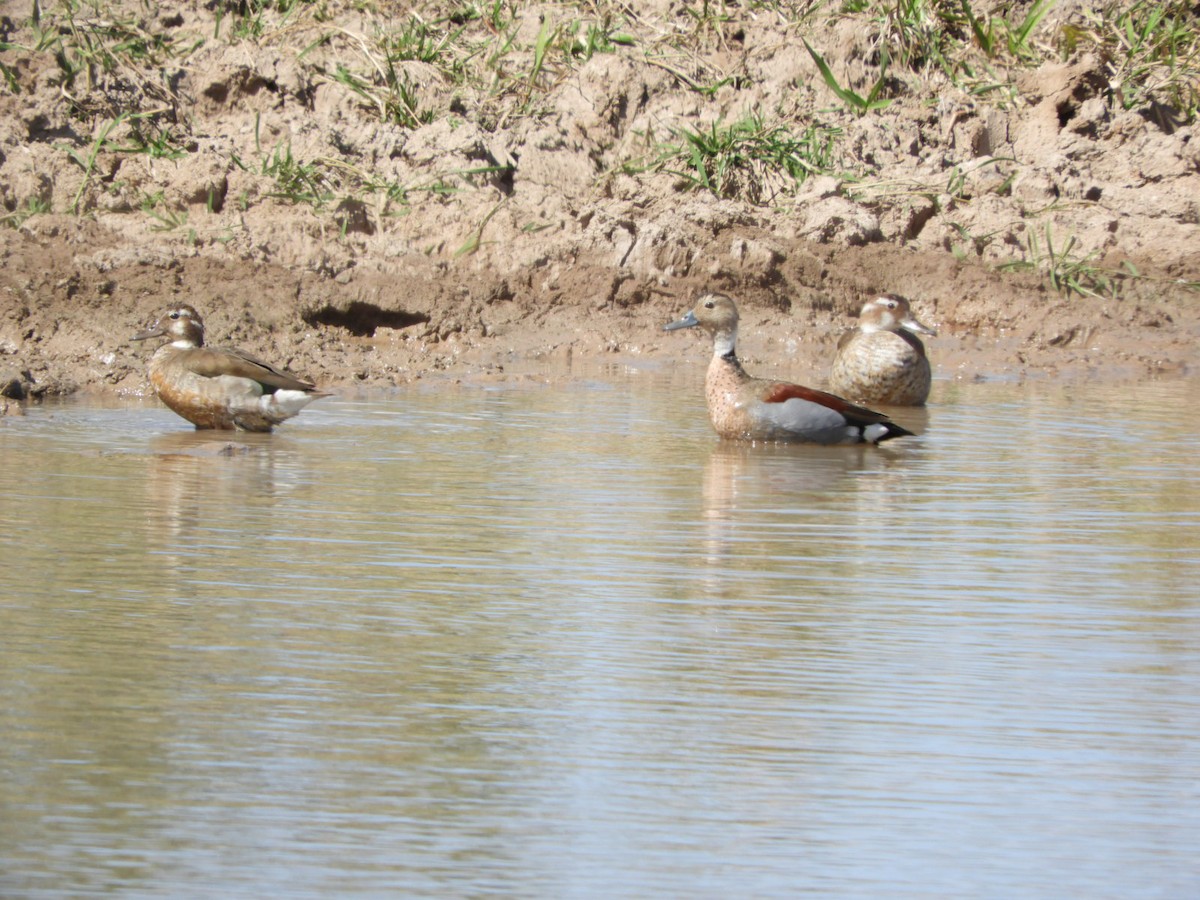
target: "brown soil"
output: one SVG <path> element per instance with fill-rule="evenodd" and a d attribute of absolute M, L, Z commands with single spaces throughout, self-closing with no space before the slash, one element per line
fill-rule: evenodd
<path fill-rule="evenodd" d="M 314 46 L 314 34 L 363 35 L 368 27 L 352 5 L 329 4 L 331 20 L 308 19 L 255 42 L 208 40 L 173 75 L 172 113 L 189 151 L 178 160 L 106 149 L 89 176 L 65 149 L 87 156 L 102 121 L 157 101 L 132 87 L 116 102 L 113 77 L 66 92 L 50 53 L 0 51 L 20 90 L 0 89 L 0 199 L 14 227 L 0 229 L 0 389 L 34 396 L 83 390 L 146 391 L 144 347 L 127 341 L 162 306 L 186 300 L 205 314 L 211 342 L 235 344 L 327 385 L 397 385 L 436 371 L 465 376 L 533 368 L 576 356 L 704 357 L 699 339 L 660 331 L 703 287 L 726 290 L 742 301 L 743 353 L 754 366 L 780 368 L 797 380 L 823 385 L 834 340 L 869 294 L 886 289 L 908 295 L 921 319 L 941 330 L 928 344 L 938 379 L 1036 376 L 1122 378 L 1188 373 L 1196 366 L 1200 319 L 1194 285 L 1200 266 L 1200 134 L 1142 110 L 1123 111 L 1109 95 L 1103 61 L 1086 54 L 1013 74 L 1018 93 L 1005 105 L 984 105 L 934 72 L 906 73 L 890 107 L 859 118 L 838 108 L 797 34 L 822 47 L 843 84 L 869 88 L 870 35 L 857 22 L 837 18 L 798 27 L 728 4 L 729 19 L 689 57 L 667 65 L 644 51 L 652 36 L 682 25 L 678 3 L 646 3 L 625 25 L 639 42 L 555 71 L 535 113 L 503 115 L 415 67 L 412 81 L 430 107 L 450 111 L 415 129 L 380 123 L 377 112 L 328 74 L 349 38 Z M 816 115 L 842 129 L 847 164 L 862 180 L 820 175 L 766 199 L 747 190 L 722 199 L 662 172 L 623 173 L 619 167 L 682 125 L 693 128 L 785 106 L 794 122 Z M 261 162 L 270 149 L 286 146 L 300 159 L 333 159 L 395 184 L 426 185 L 455 176 L 454 192 L 414 192 L 402 209 L 372 193 L 317 207 L 275 196 Z M 1028 236 L 1047 229 L 1110 273 L 1128 261 L 1140 276 L 1121 281 L 1119 299 L 1062 294 L 1034 272 L 1001 272 L 999 265 L 1026 257 Z M 213 35 L 214 12 L 194 3 L 166 1 L 152 7 L 118 2 L 150 32 Z M 29 46 L 28 3 L 0 4 L 0 39 Z M 542 15 L 564 15 L 562 4 L 526 9 L 519 39 L 532 48 Z M 1043 27 L 1051 34 L 1079 4 L 1065 3 Z M 715 83 L 730 80 L 709 97 L 688 82 Z M 32 201 L 56 211 L 19 217 Z"/>

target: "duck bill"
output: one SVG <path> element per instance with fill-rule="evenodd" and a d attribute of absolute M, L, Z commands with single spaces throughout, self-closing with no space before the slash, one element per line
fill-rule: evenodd
<path fill-rule="evenodd" d="M 936 329 L 926 326 L 914 317 L 910 315 L 902 320 L 900 324 L 907 330 L 913 332 L 933 336 L 937 335 Z"/>
<path fill-rule="evenodd" d="M 693 311 L 689 311 L 683 317 L 664 326 L 664 331 L 670 331 L 697 326 L 700 324 Z"/>
<path fill-rule="evenodd" d="M 162 336 L 166 333 L 159 324 L 155 323 L 147 329 L 132 336 L 130 340 L 135 341 L 139 341 Z"/>

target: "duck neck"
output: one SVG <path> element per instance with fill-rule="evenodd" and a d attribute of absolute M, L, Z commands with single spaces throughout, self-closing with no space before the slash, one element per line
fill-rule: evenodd
<path fill-rule="evenodd" d="M 925 356 L 925 349 L 923 343 L 917 335 L 903 328 L 894 332 L 911 347 L 919 356 Z"/>
<path fill-rule="evenodd" d="M 748 378 L 736 354 L 734 336 L 718 336 L 714 343 L 714 354 L 709 369 L 710 377 L 717 372 L 732 373 L 736 379 L 743 379 Z"/>
<path fill-rule="evenodd" d="M 178 331 L 172 335 L 174 339 L 170 345 L 182 349 L 189 349 L 200 348 L 204 346 L 204 332 L 203 327 L 200 323 L 192 320 L 179 323 L 180 327 Z"/>
<path fill-rule="evenodd" d="M 714 337 L 714 356 L 737 364 L 737 359 L 735 347 L 736 341 L 736 330 L 728 332 L 718 332 Z"/>

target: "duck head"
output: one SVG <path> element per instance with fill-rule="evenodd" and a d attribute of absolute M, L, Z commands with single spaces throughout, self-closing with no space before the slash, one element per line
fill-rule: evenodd
<path fill-rule="evenodd" d="M 165 311 L 143 331 L 135 335 L 130 339 L 139 341 L 159 337 L 169 337 L 174 345 L 181 347 L 202 347 L 204 342 L 204 325 L 199 313 L 188 304 L 179 304 Z"/>
<path fill-rule="evenodd" d="M 701 295 L 692 309 L 681 318 L 664 326 L 664 330 L 669 331 L 685 328 L 699 326 L 713 337 L 715 354 L 724 355 L 732 352 L 735 345 L 739 318 L 736 304 L 729 296 L 712 291 Z"/>
<path fill-rule="evenodd" d="M 906 330 L 910 332 L 936 336 L 936 330 L 925 325 L 915 318 L 911 311 L 909 301 L 900 295 L 889 293 L 884 293 L 865 304 L 860 312 L 859 329 L 867 333 L 879 331 L 893 331 Z"/>

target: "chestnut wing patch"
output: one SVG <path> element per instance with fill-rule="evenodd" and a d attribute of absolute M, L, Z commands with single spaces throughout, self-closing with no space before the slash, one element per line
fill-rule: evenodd
<path fill-rule="evenodd" d="M 851 403 L 831 393 L 787 382 L 771 382 L 765 388 L 761 398 L 764 403 L 783 403 L 789 400 L 797 399 L 817 404 L 839 413 L 855 424 L 871 424 L 890 421 L 886 415 Z"/>

